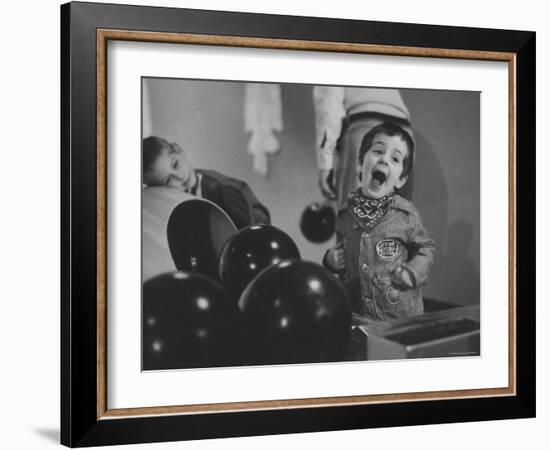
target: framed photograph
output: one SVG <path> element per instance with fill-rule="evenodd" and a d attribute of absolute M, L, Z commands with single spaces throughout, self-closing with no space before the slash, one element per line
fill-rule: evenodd
<path fill-rule="evenodd" d="M 61 6 L 62 118 L 61 442 L 70 447 L 535 417 L 535 182 L 535 32 L 86 3 L 70 3 Z"/>

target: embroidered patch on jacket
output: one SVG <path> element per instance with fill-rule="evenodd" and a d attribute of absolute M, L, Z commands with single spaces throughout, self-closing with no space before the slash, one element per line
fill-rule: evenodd
<path fill-rule="evenodd" d="M 390 259 L 396 256 L 398 252 L 399 248 L 399 244 L 396 240 L 392 239 L 385 239 L 378 242 L 376 246 L 376 251 L 379 257 L 386 259 Z"/>

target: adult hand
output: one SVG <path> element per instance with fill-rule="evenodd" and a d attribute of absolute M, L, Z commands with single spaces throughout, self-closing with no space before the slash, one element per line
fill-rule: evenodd
<path fill-rule="evenodd" d="M 336 194 L 334 188 L 334 174 L 333 169 L 319 169 L 319 177 L 318 182 L 322 195 L 326 198 L 330 200 L 334 200 L 336 198 Z"/>

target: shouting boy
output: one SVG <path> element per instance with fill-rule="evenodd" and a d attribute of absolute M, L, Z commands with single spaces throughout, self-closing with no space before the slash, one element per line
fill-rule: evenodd
<path fill-rule="evenodd" d="M 352 300 L 353 311 L 363 317 L 372 320 L 385 320 L 421 314 L 423 310 L 421 287 L 426 281 L 434 260 L 435 244 L 423 226 L 419 213 L 411 202 L 399 195 L 398 190 L 404 186 L 412 169 L 414 157 L 414 143 L 410 135 L 398 125 L 387 122 L 372 128 L 363 138 L 359 152 L 359 175 L 360 187 L 350 194 L 347 204 L 339 211 L 337 223 L 337 244 L 326 252 L 324 263 L 331 270 L 342 274 L 344 283 Z"/>

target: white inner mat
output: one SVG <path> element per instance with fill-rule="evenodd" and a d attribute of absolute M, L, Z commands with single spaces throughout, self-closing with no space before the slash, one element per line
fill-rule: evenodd
<path fill-rule="evenodd" d="M 122 408 L 320 397 L 506 387 L 508 381 L 508 71 L 506 63 L 312 52 L 233 48 L 110 41 L 108 47 L 108 377 L 108 408 Z M 481 91 L 481 343 L 482 355 L 478 357 L 376 362 L 357 362 L 269 367 L 250 367 L 180 370 L 160 372 L 140 372 L 141 323 L 140 222 L 141 76 L 282 82 L 435 89 L 471 90 Z"/>

